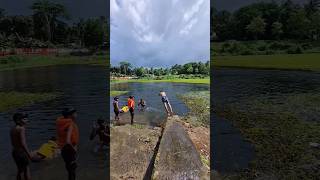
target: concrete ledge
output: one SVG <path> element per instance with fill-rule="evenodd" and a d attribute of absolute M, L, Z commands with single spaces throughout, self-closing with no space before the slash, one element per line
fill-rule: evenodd
<path fill-rule="evenodd" d="M 153 179 L 159 180 L 180 179 L 194 179 L 192 180 L 201 179 L 210 179 L 209 175 L 203 165 L 201 161 L 200 156 L 196 149 L 182 125 L 177 122 L 181 119 L 177 116 L 172 116 L 174 117 L 169 117 L 166 123 L 159 149 L 156 159 L 155 166 L 153 174 Z"/>

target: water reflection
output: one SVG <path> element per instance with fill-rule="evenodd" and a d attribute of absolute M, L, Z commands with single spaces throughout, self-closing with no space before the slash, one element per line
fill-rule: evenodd
<path fill-rule="evenodd" d="M 109 177 L 106 170 L 107 162 L 107 151 L 95 153 L 92 151 L 95 146 L 96 142 L 90 142 L 89 138 L 92 122 L 99 117 L 108 118 L 109 114 L 107 104 L 106 87 L 107 83 L 105 77 L 106 70 L 102 67 L 84 66 L 68 66 L 46 67 L 0 72 L 0 91 L 44 92 L 56 92 L 61 93 L 61 97 L 54 100 L 18 109 L 21 111 L 29 113 L 30 117 L 30 123 L 27 127 L 27 137 L 29 148 L 34 150 L 39 148 L 41 144 L 47 142 L 48 138 L 55 135 L 55 121 L 64 107 L 71 106 L 78 110 L 78 121 L 80 132 L 79 166 L 78 170 L 78 174 L 79 179 L 103 179 Z M 6 179 L 10 180 L 15 178 L 16 168 L 11 157 L 11 148 L 9 140 L 9 129 L 14 124 L 10 121 L 13 111 L 0 114 L 0 134 L 2 138 L 0 140 L 0 179 Z M 64 168 L 64 164 L 62 159 L 56 159 L 45 162 L 37 163 L 33 163 L 31 167 L 33 179 L 65 179 L 66 175 Z"/>

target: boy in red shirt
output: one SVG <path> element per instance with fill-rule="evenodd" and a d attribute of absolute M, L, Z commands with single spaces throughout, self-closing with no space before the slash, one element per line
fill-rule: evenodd
<path fill-rule="evenodd" d="M 129 96 L 128 103 L 128 105 L 131 117 L 131 126 L 133 124 L 134 114 L 134 108 L 135 104 L 134 100 L 134 96 Z"/>

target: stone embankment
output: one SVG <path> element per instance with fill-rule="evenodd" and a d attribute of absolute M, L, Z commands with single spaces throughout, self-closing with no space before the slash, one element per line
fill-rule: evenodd
<path fill-rule="evenodd" d="M 138 125 L 138 126 L 132 125 L 116 126 L 111 128 L 110 161 L 110 165 L 111 179 L 115 180 L 122 179 L 154 179 L 158 180 L 187 179 L 201 180 L 210 179 L 210 175 L 207 168 L 202 164 L 199 152 L 196 149 L 184 127 L 181 125 L 179 116 L 174 116 L 168 118 L 165 124 L 162 128 L 150 128 Z"/>

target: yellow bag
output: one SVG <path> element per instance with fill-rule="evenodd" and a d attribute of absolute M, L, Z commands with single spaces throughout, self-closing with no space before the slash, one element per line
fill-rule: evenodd
<path fill-rule="evenodd" d="M 47 158 L 53 158 L 57 149 L 58 149 L 58 146 L 56 142 L 49 140 L 48 143 L 43 144 L 40 148 L 39 147 L 38 153 L 46 157 Z"/>
<path fill-rule="evenodd" d="M 129 110 L 128 106 L 125 106 L 120 109 L 124 112 L 128 112 Z"/>

